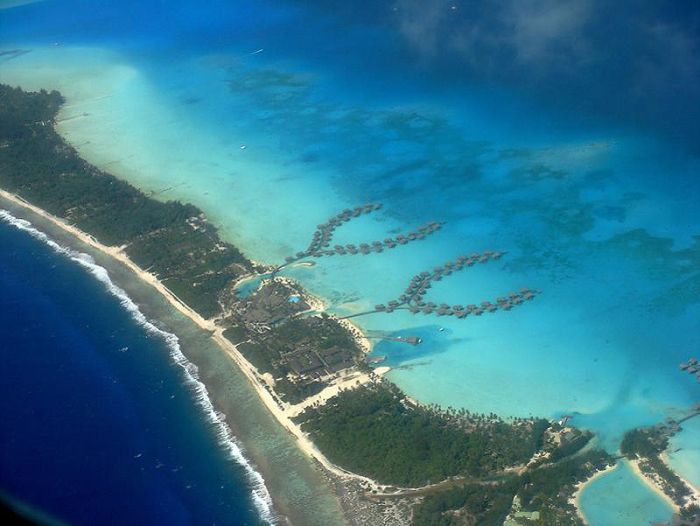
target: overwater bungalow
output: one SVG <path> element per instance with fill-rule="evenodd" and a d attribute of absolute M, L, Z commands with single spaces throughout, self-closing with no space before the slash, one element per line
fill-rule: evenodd
<path fill-rule="evenodd" d="M 693 374 L 699 371 L 700 371 L 700 370 L 697 366 L 691 365 L 687 368 L 687 372 L 691 374 Z"/>
<path fill-rule="evenodd" d="M 513 306 L 510 302 L 505 302 L 501 304 L 501 308 L 505 310 L 511 310 Z"/>
<path fill-rule="evenodd" d="M 388 242 L 385 242 L 385 246 L 390 249 L 394 248 L 396 245 L 397 244 L 392 241 Z"/>
<path fill-rule="evenodd" d="M 359 248 L 359 252 L 363 255 L 367 255 L 370 253 L 370 249 L 369 246 L 362 246 Z"/>
<path fill-rule="evenodd" d="M 409 309 L 409 311 L 413 314 L 415 314 L 419 312 L 421 310 L 416 306 L 411 306 Z"/>
<path fill-rule="evenodd" d="M 493 251 L 489 250 L 485 250 L 482 254 L 483 256 L 490 257 L 493 253 Z"/>
<path fill-rule="evenodd" d="M 430 274 L 430 273 L 426 271 L 422 271 L 419 275 L 425 278 L 431 275 Z"/>
<path fill-rule="evenodd" d="M 415 240 L 417 238 L 417 234 L 413 232 L 412 232 L 407 235 L 407 236 L 409 240 Z"/>
<path fill-rule="evenodd" d="M 291 256 L 287 256 L 286 258 L 285 256 L 285 262 L 287 263 L 291 263 L 295 258 Z"/>
<path fill-rule="evenodd" d="M 435 274 L 432 279 L 436 281 L 441 281 L 442 277 L 442 275 L 440 274 Z"/>
<path fill-rule="evenodd" d="M 689 357 L 688 363 L 691 365 L 697 364 L 698 362 L 698 360 L 696 358 L 692 357 L 690 359 Z"/>
<path fill-rule="evenodd" d="M 323 252 L 323 254 L 327 256 L 334 256 L 336 254 L 335 250 L 328 250 Z"/>
<path fill-rule="evenodd" d="M 451 268 L 455 265 L 451 262 L 446 262 L 443 266 L 446 269 Z"/>
<path fill-rule="evenodd" d="M 399 244 L 404 245 L 408 243 L 410 241 L 404 237 L 399 238 L 397 235 L 396 242 Z"/>
<path fill-rule="evenodd" d="M 489 261 L 489 256 L 483 255 L 477 260 L 481 263 L 485 263 Z"/>
<path fill-rule="evenodd" d="M 477 310 L 478 306 L 474 304 L 470 304 L 466 306 L 467 311 L 473 311 Z"/>
<path fill-rule="evenodd" d="M 488 301 L 482 301 L 481 304 L 482 307 L 487 307 L 491 305 L 491 302 L 487 300 Z"/>
<path fill-rule="evenodd" d="M 305 257 L 307 254 L 306 252 L 300 251 L 296 253 L 297 260 L 298 259 Z"/>
<path fill-rule="evenodd" d="M 681 363 L 679 366 L 679 367 L 681 370 L 685 370 L 688 369 L 689 365 L 690 364 L 685 363 Z"/>
<path fill-rule="evenodd" d="M 474 315 L 479 316 L 483 314 L 483 309 L 477 307 L 473 312 Z"/>
<path fill-rule="evenodd" d="M 500 251 L 496 251 L 492 254 L 491 258 L 496 260 L 501 258 L 504 254 L 505 253 Z"/>
<path fill-rule="evenodd" d="M 464 310 L 464 307 L 461 305 L 457 304 L 452 306 L 452 309 L 458 311 Z"/>
<path fill-rule="evenodd" d="M 446 313 L 447 315 L 447 309 L 443 308 L 440 308 L 436 310 L 436 314 L 439 316 L 444 316 Z"/>
<path fill-rule="evenodd" d="M 335 250 L 337 254 L 341 255 L 345 255 L 346 253 L 346 251 L 344 247 L 336 247 Z"/>
<path fill-rule="evenodd" d="M 424 314 L 430 314 L 434 311 L 433 307 L 427 306 L 422 307 L 422 309 L 421 309 Z"/>
<path fill-rule="evenodd" d="M 445 303 L 441 303 L 439 306 L 440 308 L 445 309 L 449 308 L 449 305 Z"/>
<path fill-rule="evenodd" d="M 523 299 L 519 297 L 516 297 L 511 299 L 511 303 L 512 303 L 515 305 L 519 305 L 523 303 Z"/>
<path fill-rule="evenodd" d="M 383 252 L 383 248 L 380 244 L 380 246 L 377 246 L 373 245 L 372 247 L 372 251 L 376 252 L 374 253 L 379 253 Z"/>
<path fill-rule="evenodd" d="M 467 260 L 466 260 L 465 264 L 470 267 L 474 265 L 475 264 L 475 260 L 471 258 Z"/>
<path fill-rule="evenodd" d="M 364 210 L 360 207 L 354 209 L 352 215 L 353 217 L 357 217 L 361 215 L 363 211 Z"/>
<path fill-rule="evenodd" d="M 386 308 L 385 312 L 390 313 L 394 311 L 394 307 L 389 306 L 389 307 Z"/>
<path fill-rule="evenodd" d="M 403 294 L 399 297 L 399 301 L 401 302 L 405 302 L 409 300 L 410 298 L 407 294 Z"/>
<path fill-rule="evenodd" d="M 469 313 L 465 311 L 457 311 L 459 312 L 455 312 L 455 316 L 460 319 L 462 319 L 466 317 Z"/>
<path fill-rule="evenodd" d="M 375 310 L 378 311 L 382 311 L 386 310 L 386 305 L 382 304 L 379 304 L 375 305 Z"/>
<path fill-rule="evenodd" d="M 424 301 L 420 300 L 418 300 L 417 302 L 416 300 L 416 305 L 420 307 L 422 307 L 426 306 L 426 303 Z"/>
<path fill-rule="evenodd" d="M 494 304 L 490 304 L 487 308 L 488 311 L 491 312 L 495 312 L 497 309 L 498 311 L 498 306 Z"/>
<path fill-rule="evenodd" d="M 504 297 L 498 297 L 496 301 L 499 303 L 504 303 L 508 301 L 508 299 Z"/>
<path fill-rule="evenodd" d="M 392 307 L 395 307 L 399 305 L 399 302 L 396 300 L 392 300 L 388 302 L 388 305 Z"/>
<path fill-rule="evenodd" d="M 436 304 L 432 302 L 428 302 L 427 305 L 428 307 L 433 308 L 437 307 L 437 305 Z"/>

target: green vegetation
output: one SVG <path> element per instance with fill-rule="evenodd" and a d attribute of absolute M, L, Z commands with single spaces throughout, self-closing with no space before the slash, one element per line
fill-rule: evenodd
<path fill-rule="evenodd" d="M 627 458 L 639 460 L 639 466 L 641 471 L 650 478 L 662 481 L 663 491 L 678 504 L 682 506 L 686 497 L 691 493 L 690 489 L 680 477 L 667 466 L 660 456 L 668 447 L 669 435 L 673 433 L 673 429 L 681 429 L 674 425 L 670 426 L 663 425 L 647 428 L 640 428 L 629 431 L 625 434 L 621 446 L 621 451 Z"/>
<path fill-rule="evenodd" d="M 582 525 L 574 507 L 568 501 L 576 483 L 588 478 L 595 472 L 615 461 L 603 451 L 590 451 L 554 464 L 549 464 L 530 469 L 519 476 L 510 476 L 501 481 L 484 481 L 478 484 L 473 483 L 428 495 L 414 510 L 414 526 L 456 526 L 465 524 L 501 526 L 511 510 L 515 496 L 518 503 L 517 509 L 523 512 L 535 512 L 539 517 L 535 520 L 522 517 L 514 519 L 517 524 L 530 525 Z"/>
<path fill-rule="evenodd" d="M 260 373 L 270 373 L 275 380 L 275 391 L 287 402 L 295 404 L 321 391 L 327 384 L 327 379 L 337 372 L 352 367 L 364 367 L 362 353 L 351 335 L 335 320 L 326 316 L 312 316 L 287 319 L 265 331 L 260 332 L 253 330 L 244 331 L 239 328 L 234 331 L 225 331 L 225 336 L 234 343 L 243 342 L 237 346 L 246 359 L 256 367 Z M 247 313 L 243 312 L 239 315 L 245 319 Z M 264 288 L 256 294 L 264 294 Z"/>
<path fill-rule="evenodd" d="M 130 185 L 100 170 L 83 160 L 53 129 L 54 119 L 63 101 L 58 91 L 29 93 L 0 84 L 0 187 L 17 194 L 54 215 L 63 218 L 107 245 L 124 246 L 127 254 L 140 266 L 155 274 L 182 300 L 206 318 L 220 314 L 219 296 L 232 279 L 250 271 L 252 265 L 235 247 L 220 240 L 214 227 L 207 223 L 200 210 L 191 205 L 177 202 L 160 202 L 148 197 Z"/>
<path fill-rule="evenodd" d="M 472 524 L 482 526 L 502 526 L 511 508 L 514 496 L 518 489 L 518 477 L 511 477 L 502 483 L 488 484 L 470 484 L 427 496 L 420 505 L 414 507 L 413 526 L 455 526 L 467 524 Z"/>
<path fill-rule="evenodd" d="M 404 486 L 419 486 L 436 482 L 455 476 L 481 477 L 498 472 L 507 467 L 527 462 L 537 449 L 541 436 L 548 424 L 545 420 L 523 420 L 510 425 L 492 415 L 472 415 L 465 411 L 442 411 L 435 407 L 414 407 L 408 403 L 399 389 L 388 383 L 348 390 L 319 408 L 310 407 L 299 417 L 303 429 L 311 434 L 314 441 L 331 460 L 350 470 L 373 478 L 383 483 Z"/>

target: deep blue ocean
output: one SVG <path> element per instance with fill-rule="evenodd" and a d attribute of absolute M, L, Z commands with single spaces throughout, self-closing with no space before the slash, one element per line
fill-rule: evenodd
<path fill-rule="evenodd" d="M 230 460 L 218 442 L 215 429 L 207 422 L 180 367 L 174 363 L 162 338 L 146 333 L 105 287 L 83 268 L 42 242 L 0 221 L 0 415 L 0 491 L 67 523 L 78 525 L 114 524 L 223 525 L 260 524 L 244 469 Z"/>

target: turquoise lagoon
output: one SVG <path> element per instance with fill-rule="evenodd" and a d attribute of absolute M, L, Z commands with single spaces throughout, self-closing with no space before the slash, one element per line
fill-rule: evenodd
<path fill-rule="evenodd" d="M 306 246 L 316 225 L 344 208 L 369 201 L 382 201 L 384 210 L 343 226 L 335 237 L 340 244 L 375 240 L 433 219 L 447 222 L 443 230 L 424 241 L 370 256 L 323 258 L 314 265 L 284 271 L 327 301 L 332 312 L 351 315 L 398 296 L 414 274 L 464 254 L 489 249 L 509 251 L 502 259 L 449 277 L 432 288 L 428 299 L 437 303 L 477 303 L 527 285 L 544 293 L 514 310 L 463 320 L 411 315 L 405 311 L 354 318 L 371 335 L 418 334 L 425 341 L 418 348 L 382 341 L 373 353 L 387 356 L 391 379 L 417 400 L 510 416 L 573 414 L 575 424 L 594 430 L 607 450 L 615 451 L 625 430 L 683 414 L 698 400 L 700 386 L 691 376 L 679 374 L 678 363 L 700 348 L 699 249 L 697 219 L 700 185 L 695 179 L 700 160 L 662 137 L 619 123 L 559 114 L 503 88 L 486 89 L 477 83 L 448 87 L 422 79 L 420 71 L 379 70 L 368 44 L 358 52 L 369 61 L 365 75 L 356 56 L 328 57 L 323 50 L 303 53 L 298 45 L 285 50 L 281 35 L 267 41 L 240 22 L 240 35 L 221 45 L 185 45 L 173 37 L 101 40 L 89 35 L 56 46 L 35 36 L 4 42 L 2 47 L 32 51 L 3 61 L 1 80 L 29 88 L 59 88 L 68 98 L 58 129 L 87 159 L 163 199 L 183 199 L 201 207 L 227 238 L 255 259 L 273 263 Z M 584 504 L 593 524 L 605 525 L 606 501 L 593 498 L 609 486 L 624 489 L 637 483 L 636 495 L 648 494 L 638 515 L 655 519 L 671 510 L 629 475 L 602 476 L 586 493 Z M 281 11 L 282 28 L 307 15 L 299 6 Z M 673 465 L 697 484 L 692 461 L 679 461 Z M 700 444 L 700 428 L 688 425 L 682 440 Z M 325 36 L 328 31 L 315 14 L 312 25 Z"/>

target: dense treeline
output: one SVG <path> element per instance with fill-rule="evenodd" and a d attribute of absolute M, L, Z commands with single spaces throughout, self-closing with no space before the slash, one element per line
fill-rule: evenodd
<path fill-rule="evenodd" d="M 501 482 L 489 482 L 478 484 L 472 484 L 429 495 L 419 504 L 414 507 L 414 526 L 456 526 L 467 524 L 490 526 L 502 525 L 511 508 L 515 496 L 517 496 L 520 509 L 524 511 L 537 511 L 541 515 L 535 524 L 548 525 L 578 525 L 582 524 L 576 513 L 575 508 L 567 501 L 576 483 L 586 479 L 593 473 L 613 463 L 614 459 L 604 452 L 596 449 L 561 461 L 555 464 L 550 464 L 525 471 L 521 476 L 512 476 Z"/>
<path fill-rule="evenodd" d="M 178 202 L 160 202 L 148 197 L 135 188 L 87 163 L 53 129 L 54 119 L 64 99 L 57 91 L 29 93 L 0 84 L 0 187 L 19 195 L 56 216 L 63 218 L 107 245 L 126 246 L 126 252 L 138 264 L 156 274 L 183 300 L 206 318 L 220 313 L 219 294 L 229 282 L 250 268 L 250 263 L 234 246 L 220 242 L 215 229 L 205 221 L 196 207 Z"/>
<path fill-rule="evenodd" d="M 427 496 L 420 505 L 415 506 L 413 512 L 413 526 L 460 526 L 466 524 L 472 524 L 482 526 L 502 526 L 511 508 L 514 496 L 518 490 L 519 484 L 517 477 L 512 477 L 502 483 L 492 484 L 469 484 L 463 487 L 458 487 Z"/>
<path fill-rule="evenodd" d="M 484 476 L 529 460 L 536 450 L 547 422 L 540 420 L 508 424 L 492 416 L 472 415 L 461 417 L 455 412 L 443 412 L 431 407 L 413 406 L 408 403 L 399 389 L 387 383 L 346 391 L 321 407 L 310 407 L 300 417 L 302 426 L 330 459 L 350 470 L 373 478 L 383 483 L 404 486 L 419 486 L 440 481 L 455 475 Z"/>
<path fill-rule="evenodd" d="M 661 478 L 664 492 L 678 504 L 682 506 L 686 497 L 691 493 L 690 489 L 680 477 L 661 459 L 660 454 L 668 448 L 669 438 L 667 432 L 664 427 L 652 427 L 648 428 L 640 428 L 629 431 L 624 435 L 620 450 L 627 458 L 639 460 L 639 466 L 642 472 L 653 477 Z"/>
<path fill-rule="evenodd" d="M 639 428 L 625 433 L 620 448 L 622 454 L 630 458 L 647 457 L 654 457 L 661 453 L 668 446 L 668 439 L 664 436 L 657 433 L 652 433 L 649 429 Z"/>

